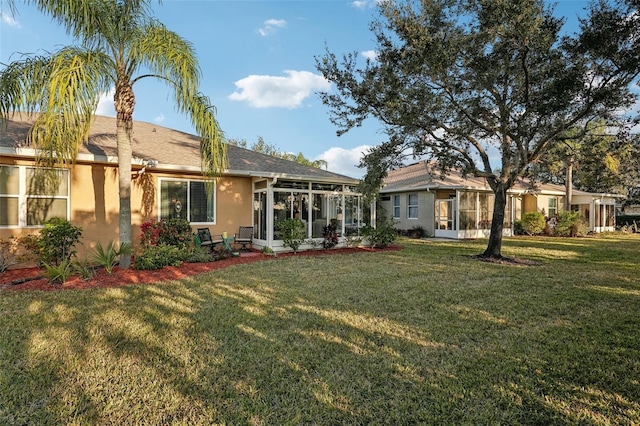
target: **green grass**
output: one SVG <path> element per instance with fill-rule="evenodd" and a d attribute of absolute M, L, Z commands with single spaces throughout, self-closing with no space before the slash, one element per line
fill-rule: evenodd
<path fill-rule="evenodd" d="M 397 252 L 286 258 L 232 267 L 178 282 L 107 289 L 48 292 L 0 292 L 0 424 L 328 424 L 573 424 L 622 425 L 640 424 L 640 238 L 631 234 L 578 239 L 530 238 L 505 239 L 504 255 L 539 261 L 539 266 L 510 266 L 481 262 L 469 256 L 482 252 L 487 241 L 447 242 L 401 240 L 405 250 Z"/>

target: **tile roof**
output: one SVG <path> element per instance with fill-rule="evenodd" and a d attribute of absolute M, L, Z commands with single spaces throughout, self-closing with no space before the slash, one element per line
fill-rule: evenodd
<path fill-rule="evenodd" d="M 158 162 L 157 169 L 177 170 L 193 173 L 200 173 L 200 146 L 198 136 L 145 122 L 135 121 L 133 127 L 133 138 L 132 147 L 134 160 L 152 160 Z M 227 152 L 229 165 L 226 175 L 274 177 L 352 184 L 357 184 L 358 180 L 347 176 L 285 160 L 228 144 Z M 88 140 L 81 148 L 79 160 L 116 162 L 116 121 L 115 117 L 95 116 Z M 20 148 L 28 148 L 26 138 L 31 125 L 35 120 L 35 116 L 22 113 L 13 115 L 7 122 L 7 127 L 0 128 L 0 149 L 1 153 L 20 152 Z"/>
<path fill-rule="evenodd" d="M 453 171 L 449 174 L 445 176 L 441 176 L 440 172 L 433 164 L 426 161 L 422 161 L 396 170 L 389 171 L 387 176 L 384 180 L 384 185 L 380 193 L 388 193 L 412 191 L 432 189 L 465 189 L 484 190 L 491 191 L 491 188 L 484 178 L 471 176 L 464 177 L 459 173 Z M 565 193 L 565 186 L 548 183 L 535 183 L 535 193 L 544 193 L 561 195 Z M 531 192 L 533 188 L 530 182 L 521 179 L 511 188 L 511 192 Z M 573 194 L 587 194 L 586 192 L 574 190 Z"/>

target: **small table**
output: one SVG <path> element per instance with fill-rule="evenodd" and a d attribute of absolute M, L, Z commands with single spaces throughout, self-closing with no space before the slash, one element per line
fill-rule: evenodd
<path fill-rule="evenodd" d="M 231 251 L 231 247 L 230 244 L 234 241 L 234 237 L 223 237 L 222 239 L 224 246 L 225 250 Z"/>

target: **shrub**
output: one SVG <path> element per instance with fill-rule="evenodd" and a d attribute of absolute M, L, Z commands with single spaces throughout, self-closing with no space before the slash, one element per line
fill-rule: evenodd
<path fill-rule="evenodd" d="M 285 247 L 289 247 L 296 253 L 301 244 L 304 242 L 305 230 L 303 222 L 298 219 L 285 219 L 277 224 L 276 228 L 280 233 L 281 238 Z"/>
<path fill-rule="evenodd" d="M 177 247 L 184 250 L 189 248 L 193 238 L 193 233 L 189 222 L 185 219 L 173 218 L 175 219 L 163 219 L 159 221 L 152 220 L 141 224 L 141 232 L 140 241 L 143 246 L 156 245 L 164 244 Z"/>
<path fill-rule="evenodd" d="M 406 232 L 406 234 L 409 238 L 418 239 L 426 237 L 427 234 L 425 229 L 421 226 L 420 225 L 416 225 Z"/>
<path fill-rule="evenodd" d="M 197 247 L 186 256 L 185 262 L 190 263 L 200 263 L 211 262 L 216 260 L 214 256 L 208 248 L 201 247 Z"/>
<path fill-rule="evenodd" d="M 17 239 L 13 238 L 6 240 L 0 239 L 0 273 L 5 271 L 11 266 L 18 263 L 18 254 Z"/>
<path fill-rule="evenodd" d="M 85 281 L 91 279 L 95 275 L 95 271 L 90 262 L 85 259 L 85 260 L 73 262 L 73 273 L 79 275 L 81 279 Z"/>
<path fill-rule="evenodd" d="M 525 234 L 530 235 L 539 235 L 543 233 L 545 229 L 546 223 L 545 218 L 543 214 L 539 212 L 528 212 L 523 214 L 521 220 L 522 228 Z"/>
<path fill-rule="evenodd" d="M 133 269 L 146 270 L 151 270 L 160 269 L 166 266 L 179 266 L 185 258 L 185 252 L 180 250 L 178 247 L 164 244 L 160 244 L 158 245 L 151 245 L 144 247 L 142 251 L 135 257 L 133 264 Z"/>
<path fill-rule="evenodd" d="M 526 233 L 525 231 L 521 220 L 515 220 L 513 229 L 514 235 L 525 235 Z"/>
<path fill-rule="evenodd" d="M 324 239 L 322 245 L 325 250 L 330 249 L 334 247 L 338 244 L 338 236 L 336 230 L 336 226 L 329 224 L 323 227 L 323 235 Z"/>
<path fill-rule="evenodd" d="M 555 234 L 559 236 L 571 237 L 582 236 L 586 235 L 587 230 L 587 226 L 580 216 L 580 212 L 576 211 L 566 211 L 559 214 L 556 223 L 555 230 Z"/>
<path fill-rule="evenodd" d="M 62 284 L 66 282 L 70 276 L 74 274 L 74 268 L 73 263 L 70 259 L 66 259 L 56 264 L 52 264 L 44 263 L 45 273 L 44 271 L 44 276 L 48 279 L 50 284 Z"/>
<path fill-rule="evenodd" d="M 346 236 L 344 237 L 346 246 L 350 248 L 359 246 L 362 242 L 362 236 L 352 235 L 350 236 Z"/>
<path fill-rule="evenodd" d="M 383 219 L 377 223 L 375 228 L 369 225 L 364 226 L 362 229 L 362 236 L 367 239 L 371 247 L 383 248 L 394 242 L 397 237 L 397 231 L 395 228 L 393 220 L 385 220 Z"/>
<path fill-rule="evenodd" d="M 92 253 L 92 258 L 96 263 L 105 268 L 105 271 L 110 274 L 117 263 L 121 254 L 131 254 L 131 248 L 130 244 L 122 244 L 118 249 L 113 241 L 110 241 L 105 249 L 100 243 L 97 244 L 95 249 Z"/>
<path fill-rule="evenodd" d="M 67 220 L 60 218 L 52 218 L 45 222 L 37 242 L 40 257 L 40 261 L 44 264 L 55 265 L 59 265 L 66 261 L 69 261 L 75 254 L 74 246 L 78 243 L 82 233 L 81 227 L 74 226 Z"/>

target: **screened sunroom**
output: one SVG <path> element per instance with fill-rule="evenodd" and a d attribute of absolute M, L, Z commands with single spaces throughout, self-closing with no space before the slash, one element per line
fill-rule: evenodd
<path fill-rule="evenodd" d="M 287 219 L 300 219 L 304 226 L 306 240 L 314 239 L 320 241 L 324 238 L 323 233 L 326 225 L 333 225 L 342 242 L 346 237 L 359 236 L 362 228 L 373 221 L 371 205 L 364 203 L 364 199 L 355 186 L 346 184 L 278 179 L 256 180 L 253 185 L 253 208 L 254 248 L 270 247 L 275 250 L 284 249 L 282 241 L 278 239 L 278 224 Z M 308 241 L 301 249 L 312 248 Z"/>

